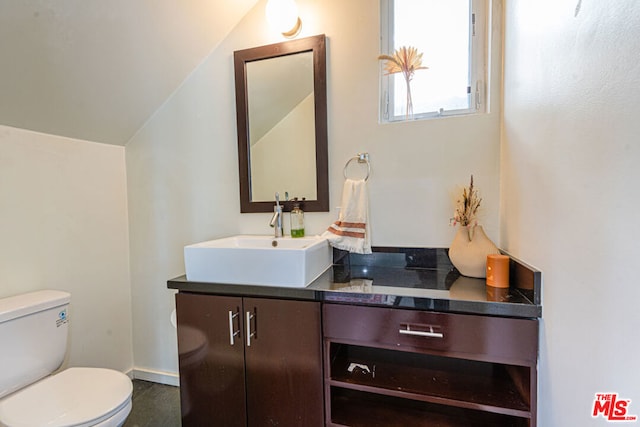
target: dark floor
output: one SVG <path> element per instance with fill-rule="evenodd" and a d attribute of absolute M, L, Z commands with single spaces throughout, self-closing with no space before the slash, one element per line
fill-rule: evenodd
<path fill-rule="evenodd" d="M 130 414 L 123 427 L 178 427 L 181 425 L 180 416 L 180 409 L 179 388 L 177 387 L 166 385 L 135 379 L 133 382 L 133 393 L 132 402 L 133 406 Z"/>

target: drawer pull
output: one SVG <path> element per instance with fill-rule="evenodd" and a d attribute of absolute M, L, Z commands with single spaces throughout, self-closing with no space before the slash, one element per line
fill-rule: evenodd
<path fill-rule="evenodd" d="M 399 333 L 402 335 L 407 335 L 424 337 L 435 338 L 443 338 L 445 335 L 441 332 L 435 332 L 432 326 L 425 327 L 429 330 L 412 330 L 410 325 L 406 325 L 406 329 L 399 329 Z"/>

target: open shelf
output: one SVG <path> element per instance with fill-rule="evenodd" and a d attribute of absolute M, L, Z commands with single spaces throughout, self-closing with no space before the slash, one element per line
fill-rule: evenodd
<path fill-rule="evenodd" d="M 528 367 L 507 365 L 431 355 L 357 346 L 331 342 L 330 347 L 329 383 L 332 387 L 332 402 L 334 392 L 341 393 L 334 403 L 338 404 L 351 396 L 347 390 L 359 391 L 379 395 L 377 399 L 391 399 L 398 405 L 408 398 L 414 402 L 410 404 L 404 401 L 404 405 L 409 405 L 408 412 L 412 412 L 413 405 L 420 405 L 424 402 L 449 406 L 463 411 L 468 409 L 475 417 L 485 412 L 524 419 L 531 417 L 529 392 L 529 379 L 530 371 Z M 337 413 L 359 410 L 362 403 L 358 398 L 358 404 L 348 404 Z M 368 366 L 370 372 L 357 367 L 350 372 L 348 368 L 353 363 Z M 443 426 L 456 425 L 476 425 L 474 424 L 450 424 L 444 423 Z M 332 415 L 339 408 L 332 405 Z M 371 398 L 362 400 L 367 403 Z M 492 424 L 496 425 L 513 425 L 511 424 Z M 349 423 L 348 425 L 362 425 Z"/>
<path fill-rule="evenodd" d="M 368 393 L 336 387 L 331 387 L 331 419 L 328 425 L 335 426 L 366 427 L 488 427 L 525 427 L 529 426 L 529 420 L 505 415 L 429 403 L 387 396 Z"/>

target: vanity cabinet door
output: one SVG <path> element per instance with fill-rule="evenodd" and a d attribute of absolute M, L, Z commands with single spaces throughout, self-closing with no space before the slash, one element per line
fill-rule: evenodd
<path fill-rule="evenodd" d="M 182 426 L 187 427 L 217 426 L 234 427 L 246 426 L 244 344 L 241 336 L 237 335 L 231 339 L 232 335 L 242 330 L 242 298 L 182 293 L 177 293 L 176 300 Z"/>
<path fill-rule="evenodd" d="M 323 387 L 321 323 L 320 303 L 314 302 L 253 298 L 244 298 L 245 324 L 245 332 L 250 335 L 245 340 L 248 425 L 253 427 L 272 426 L 311 427 L 324 425 L 323 407 Z"/>
<path fill-rule="evenodd" d="M 324 423 L 321 309 L 318 302 L 192 294 L 181 292 L 176 295 L 182 426 L 258 427 L 271 426 L 302 427 L 321 427 Z"/>

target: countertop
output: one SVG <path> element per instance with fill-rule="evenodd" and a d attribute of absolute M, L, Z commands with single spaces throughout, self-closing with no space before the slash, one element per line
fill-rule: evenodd
<path fill-rule="evenodd" d="M 375 247 L 371 255 L 360 255 L 334 250 L 334 265 L 305 288 L 293 288 L 195 282 L 189 281 L 184 275 L 167 281 L 168 288 L 186 292 L 306 300 L 343 304 L 390 307 L 395 308 L 525 318 L 538 318 L 542 317 L 541 294 L 541 272 L 512 257 L 510 261 L 510 288 L 500 289 L 486 286 L 485 280 L 462 276 L 450 263 L 447 248 L 417 248 Z"/>

